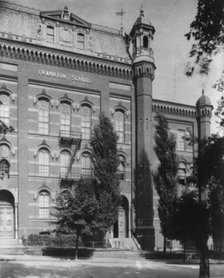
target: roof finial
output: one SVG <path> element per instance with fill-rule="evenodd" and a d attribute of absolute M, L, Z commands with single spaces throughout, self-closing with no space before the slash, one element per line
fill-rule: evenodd
<path fill-rule="evenodd" d="M 140 16 L 144 17 L 144 14 L 143 3 L 141 5 L 140 12 Z"/>
<path fill-rule="evenodd" d="M 202 95 L 204 95 L 204 89 L 202 89 Z"/>
<path fill-rule="evenodd" d="M 121 25 L 120 32 L 122 36 L 123 34 L 123 15 L 127 12 L 122 9 L 118 12 L 114 12 L 117 13 L 115 14 L 121 17 Z"/>

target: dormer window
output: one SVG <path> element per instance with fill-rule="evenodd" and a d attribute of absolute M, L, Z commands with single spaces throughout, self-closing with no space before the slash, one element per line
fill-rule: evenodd
<path fill-rule="evenodd" d="M 47 33 L 46 37 L 46 41 L 50 43 L 54 43 L 54 27 L 50 26 L 47 26 L 47 30 L 46 35 Z"/>
<path fill-rule="evenodd" d="M 77 35 L 77 48 L 82 49 L 84 49 L 84 39 L 85 39 L 84 35 L 85 34 L 79 33 Z"/>
<path fill-rule="evenodd" d="M 143 38 L 143 46 L 144 48 L 148 48 L 148 38 L 149 37 L 145 36 Z"/>

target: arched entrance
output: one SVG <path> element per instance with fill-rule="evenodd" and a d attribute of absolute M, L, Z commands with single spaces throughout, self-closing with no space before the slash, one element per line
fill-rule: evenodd
<path fill-rule="evenodd" d="M 118 219 L 114 225 L 114 238 L 127 238 L 128 236 L 128 231 L 129 221 L 128 217 L 129 207 L 127 198 L 124 196 L 122 196 L 121 204 L 120 204 L 118 212 Z"/>
<path fill-rule="evenodd" d="M 11 192 L 10 192 L 7 190 L 0 190 L 0 239 L 3 238 L 14 238 L 14 231 L 15 215 L 15 202 L 14 197 Z"/>

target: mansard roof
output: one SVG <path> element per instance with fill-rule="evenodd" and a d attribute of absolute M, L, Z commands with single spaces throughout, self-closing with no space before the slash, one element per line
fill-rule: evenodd
<path fill-rule="evenodd" d="M 131 59 L 124 39 L 119 30 L 111 28 L 90 23 L 69 11 L 67 7 L 61 10 L 41 11 L 2 0 L 0 0 L 0 39 L 6 40 L 12 44 L 18 43 L 20 42 L 41 47 L 46 47 L 49 49 L 56 49 L 62 51 L 68 51 L 75 54 L 98 58 L 116 63 L 123 63 L 131 65 Z M 46 29 L 48 25 L 57 29 L 57 36 L 54 36 L 54 40 L 52 44 L 47 40 Z M 85 36 L 84 41 L 85 46 L 84 49 L 79 48 L 77 42 L 77 33 L 81 32 Z"/>
<path fill-rule="evenodd" d="M 45 11 L 41 11 L 40 13 L 40 17 L 43 18 L 55 21 L 64 23 L 78 26 L 84 28 L 90 28 L 91 26 L 91 24 L 79 17 L 73 13 L 70 13 L 67 6 L 65 6 L 63 10 Z"/>

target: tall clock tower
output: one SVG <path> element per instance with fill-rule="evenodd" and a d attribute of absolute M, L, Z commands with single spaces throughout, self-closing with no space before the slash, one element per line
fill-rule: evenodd
<path fill-rule="evenodd" d="M 145 17 L 143 9 L 141 9 L 140 14 L 133 26 L 130 34 L 132 50 L 133 66 L 135 87 L 136 107 L 136 132 L 137 136 L 136 141 L 136 174 L 135 185 L 136 193 L 135 197 L 136 209 L 136 232 L 139 243 L 143 249 L 154 250 L 155 238 L 153 224 L 153 193 L 150 167 L 152 156 L 153 125 L 152 124 L 152 83 L 154 76 L 155 66 L 151 44 L 155 30 L 150 21 L 150 20 Z"/>

